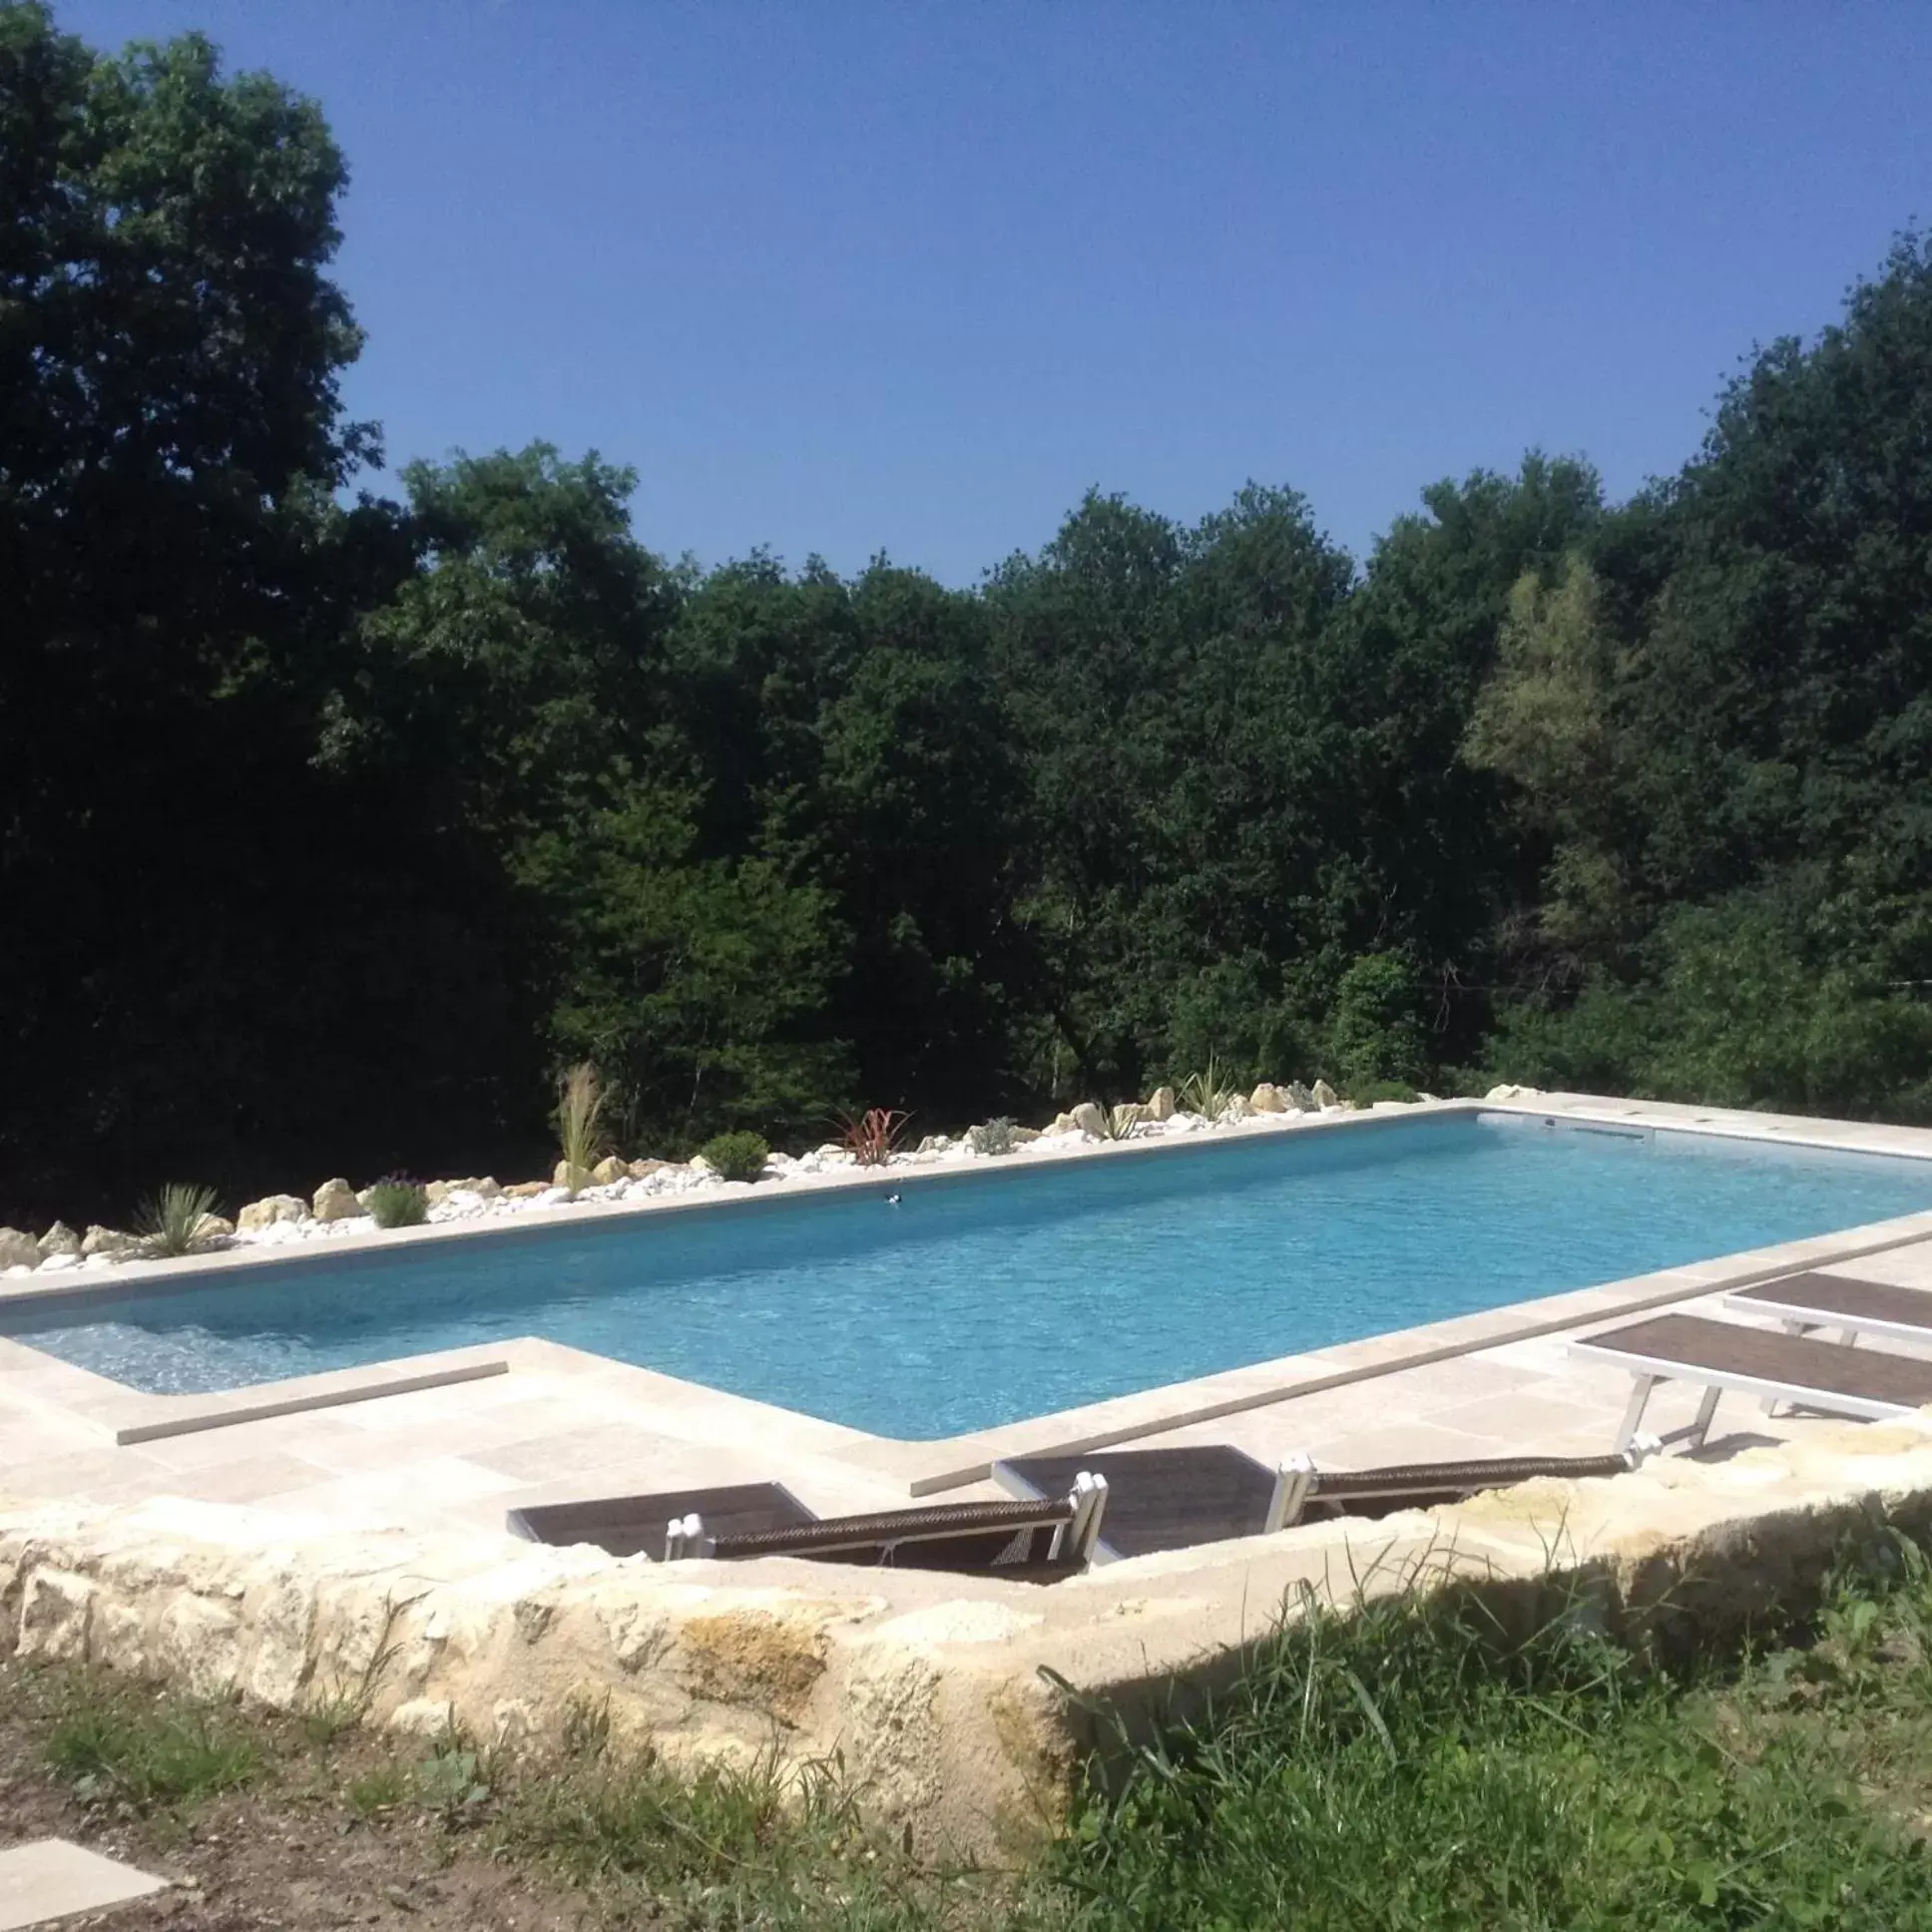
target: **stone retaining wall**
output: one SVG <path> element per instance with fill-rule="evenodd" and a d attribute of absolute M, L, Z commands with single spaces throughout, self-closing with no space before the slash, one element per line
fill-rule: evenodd
<path fill-rule="evenodd" d="M 364 1699 L 369 1720 L 429 1732 L 455 1722 L 484 1738 L 541 1749 L 580 1699 L 608 1700 L 616 1736 L 650 1740 L 675 1761 L 777 1751 L 795 1762 L 840 1752 L 874 1813 L 930 1848 L 988 1856 L 1021 1847 L 1063 1814 L 1080 1753 L 1092 1740 L 1086 1696 L 1117 1700 L 1129 1714 L 1166 1708 L 1178 1690 L 1231 1674 L 1243 1652 L 1307 1589 L 1331 1601 L 1454 1573 L 1521 1600 L 1555 1573 L 1583 1573 L 1614 1623 L 1670 1611 L 1707 1627 L 1802 1607 L 1848 1532 L 1885 1518 L 1921 1527 L 1932 1513 L 1932 1432 L 1899 1424 L 1833 1428 L 1710 1466 L 1666 1458 L 1611 1481 L 1533 1483 L 1452 1509 L 1294 1531 L 1115 1565 L 1051 1589 L 787 1561 L 660 1566 L 497 1538 L 333 1531 L 249 1508 L 162 1501 L 117 1510 L 0 1502 L 0 1649 L 34 1660 L 89 1662 L 211 1693 L 238 1693 L 277 1707 Z"/>

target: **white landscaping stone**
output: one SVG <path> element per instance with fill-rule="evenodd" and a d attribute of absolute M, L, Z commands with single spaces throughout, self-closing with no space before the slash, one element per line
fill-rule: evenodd
<path fill-rule="evenodd" d="M 57 1219 L 39 1238 L 38 1246 L 42 1256 L 49 1256 L 59 1253 L 67 1253 L 79 1256 L 82 1250 L 82 1237 L 63 1221 Z"/>
<path fill-rule="evenodd" d="M 0 1227 L 0 1267 L 20 1266 L 29 1269 L 37 1268 L 43 1260 L 42 1250 L 36 1237 L 31 1233 L 9 1226 Z"/>

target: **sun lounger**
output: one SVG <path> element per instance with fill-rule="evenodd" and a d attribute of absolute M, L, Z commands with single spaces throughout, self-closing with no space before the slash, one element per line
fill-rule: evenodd
<path fill-rule="evenodd" d="M 1734 1312 L 1776 1318 L 1787 1333 L 1798 1334 L 1833 1327 L 1844 1344 L 1852 1346 L 1858 1333 L 1917 1341 L 1932 1340 L 1932 1291 L 1806 1271 L 1725 1295 L 1723 1305 Z"/>
<path fill-rule="evenodd" d="M 1699 1384 L 1705 1389 L 1694 1423 L 1669 1438 L 1686 1440 L 1693 1450 L 1703 1446 L 1721 1394 L 1734 1390 L 1864 1419 L 1906 1418 L 1932 1400 L 1932 1362 L 1690 1315 L 1668 1313 L 1569 1344 L 1572 1356 L 1626 1369 L 1634 1376 L 1633 1394 L 1617 1441 L 1626 1447 L 1641 1424 L 1649 1398 L 1660 1381 L 1679 1380 Z"/>
<path fill-rule="evenodd" d="M 1230 1445 L 1106 1450 L 1010 1459 L 993 1466 L 993 1478 L 1013 1494 L 1033 1499 L 1054 1493 L 1076 1466 L 1107 1481 L 1107 1516 L 1095 1560 L 1103 1562 L 1279 1530 L 1315 1516 L 1376 1515 L 1390 1508 L 1423 1508 L 1544 1476 L 1575 1478 L 1624 1474 L 1658 1445 L 1647 1439 L 1617 1453 L 1595 1457 L 1527 1457 L 1419 1464 L 1354 1471 L 1321 1471 L 1304 1455 L 1295 1455 L 1273 1470 Z"/>
<path fill-rule="evenodd" d="M 1106 1483 L 1082 1472 L 1055 1498 L 1024 1501 L 981 1501 L 819 1519 L 778 1484 L 766 1484 L 531 1507 L 509 1513 L 510 1532 L 544 1543 L 594 1543 L 620 1556 L 661 1552 L 666 1562 L 699 1557 L 735 1560 L 784 1555 L 826 1561 L 1044 1578 L 1070 1574 L 1090 1563 L 1106 1504 Z"/>
<path fill-rule="evenodd" d="M 696 1510 L 718 1534 L 727 1536 L 792 1528 L 818 1521 L 815 1514 L 778 1483 L 760 1483 L 530 1506 L 509 1512 L 506 1527 L 512 1536 L 556 1546 L 592 1544 L 619 1558 L 642 1554 L 656 1560 L 664 1555 L 668 1527 Z"/>

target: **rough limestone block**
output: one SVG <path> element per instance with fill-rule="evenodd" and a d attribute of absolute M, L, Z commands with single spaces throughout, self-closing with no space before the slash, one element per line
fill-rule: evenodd
<path fill-rule="evenodd" d="M 268 1226 L 283 1222 L 298 1223 L 307 1216 L 308 1206 L 296 1197 L 284 1194 L 266 1197 L 242 1207 L 237 1215 L 237 1227 L 243 1231 L 257 1231 Z"/>
<path fill-rule="evenodd" d="M 325 1223 L 360 1216 L 364 1211 L 363 1206 L 345 1179 L 338 1177 L 325 1182 L 314 1194 L 312 1204 L 314 1219 Z"/>

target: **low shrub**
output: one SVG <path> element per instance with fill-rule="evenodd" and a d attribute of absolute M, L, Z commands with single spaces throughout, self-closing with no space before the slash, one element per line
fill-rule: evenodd
<path fill-rule="evenodd" d="M 1011 1153 L 1018 1144 L 1016 1123 L 1008 1117 L 996 1117 L 988 1122 L 970 1127 L 967 1138 L 974 1153 L 983 1157 L 996 1157 Z"/>
<path fill-rule="evenodd" d="M 1353 1083 L 1344 1088 L 1343 1097 L 1355 1105 L 1366 1107 L 1378 1102 L 1391 1102 L 1413 1103 L 1419 1098 L 1415 1089 L 1400 1081 L 1371 1080 Z"/>
<path fill-rule="evenodd" d="M 429 1206 L 425 1189 L 421 1184 L 397 1174 L 379 1180 L 370 1189 L 366 1208 L 379 1228 L 390 1228 L 417 1225 L 426 1221 Z"/>
<path fill-rule="evenodd" d="M 761 1178 L 771 1151 L 763 1138 L 752 1132 L 730 1132 L 716 1136 L 701 1148 L 698 1156 L 724 1180 L 753 1183 Z"/>
<path fill-rule="evenodd" d="M 149 1252 L 157 1256 L 172 1257 L 190 1253 L 200 1242 L 202 1224 L 214 1210 L 216 1196 L 212 1188 L 179 1183 L 166 1185 L 139 1208 L 134 1228 Z"/>

